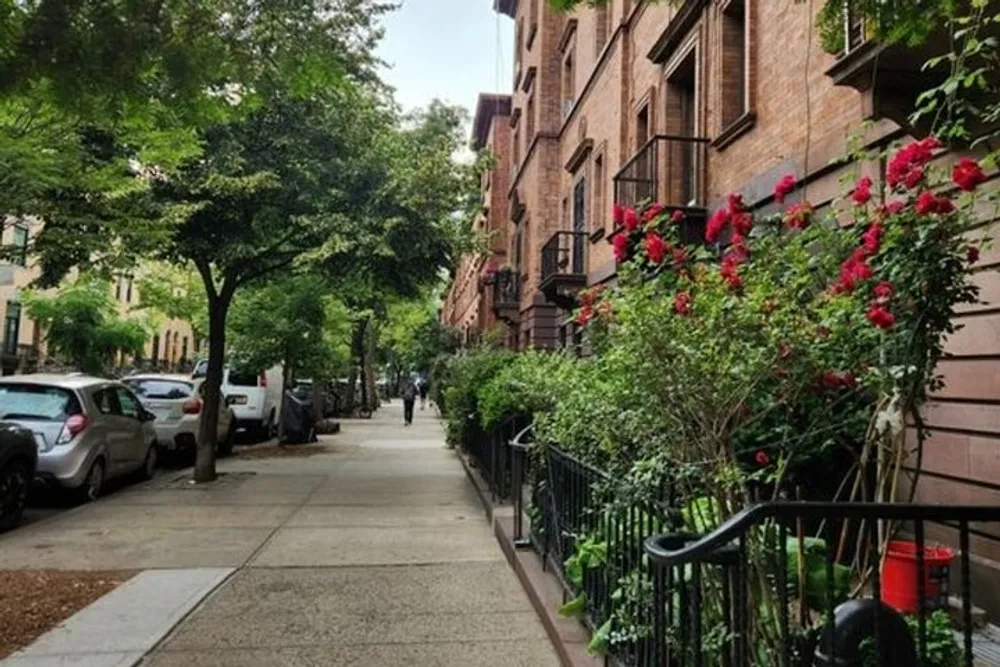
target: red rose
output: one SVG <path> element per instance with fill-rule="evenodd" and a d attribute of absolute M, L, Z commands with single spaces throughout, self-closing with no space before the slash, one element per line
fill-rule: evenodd
<path fill-rule="evenodd" d="M 858 180 L 855 186 L 852 197 L 855 204 L 859 206 L 864 206 L 871 200 L 871 187 L 873 183 L 872 179 L 866 176 Z"/>
<path fill-rule="evenodd" d="M 627 235 L 623 233 L 619 233 L 614 236 L 612 241 L 613 245 L 615 259 L 619 262 L 623 262 L 628 259 L 629 247 L 629 240 Z"/>
<path fill-rule="evenodd" d="M 613 223 L 615 228 L 621 227 L 624 223 L 625 209 L 620 203 L 615 203 L 613 209 Z"/>
<path fill-rule="evenodd" d="M 661 215 L 665 209 L 664 205 L 657 203 L 653 203 L 645 211 L 643 215 L 643 221 L 647 223 L 651 222 Z"/>
<path fill-rule="evenodd" d="M 757 464 L 761 466 L 767 466 L 770 462 L 770 458 L 766 452 L 762 451 L 758 451 L 755 455 L 755 460 Z"/>
<path fill-rule="evenodd" d="M 590 305 L 584 305 L 579 311 L 576 320 L 577 324 L 583 326 L 587 325 L 594 315 L 594 311 Z"/>
<path fill-rule="evenodd" d="M 889 282 L 885 281 L 881 281 L 874 287 L 874 294 L 880 301 L 884 302 L 890 300 L 894 294 L 894 286 Z"/>
<path fill-rule="evenodd" d="M 891 200 L 885 204 L 885 210 L 887 214 L 891 215 L 895 215 L 901 212 L 905 207 L 905 202 L 898 200 Z"/>
<path fill-rule="evenodd" d="M 742 194 L 738 193 L 730 193 L 727 198 L 730 215 L 734 215 L 737 213 L 745 211 L 745 206 L 743 200 Z"/>
<path fill-rule="evenodd" d="M 727 225 L 730 217 L 728 211 L 724 209 L 718 209 L 710 217 L 706 226 L 706 240 L 710 243 L 716 243 Z"/>
<path fill-rule="evenodd" d="M 775 185 L 774 190 L 774 198 L 779 203 L 783 203 L 788 194 L 790 194 L 796 187 L 797 180 L 794 174 L 790 173 L 780 178 Z"/>
<path fill-rule="evenodd" d="M 920 215 L 935 214 L 948 214 L 954 210 L 954 206 L 951 200 L 943 196 L 939 197 L 934 195 L 930 190 L 924 190 L 918 197 L 915 209 Z"/>
<path fill-rule="evenodd" d="M 691 296 L 686 292 L 681 291 L 674 297 L 673 307 L 675 312 L 680 315 L 686 315 L 689 313 L 691 302 Z"/>
<path fill-rule="evenodd" d="M 624 215 L 624 227 L 626 231 L 630 233 L 635 231 L 638 229 L 640 222 L 638 215 L 634 208 L 626 208 Z"/>
<path fill-rule="evenodd" d="M 795 204 L 789 206 L 785 213 L 784 220 L 788 227 L 794 229 L 805 229 L 809 224 L 813 211 L 811 203 L 807 201 Z"/>
<path fill-rule="evenodd" d="M 649 231 L 645 238 L 645 248 L 647 257 L 651 263 L 658 265 L 662 263 L 669 248 L 668 244 L 664 240 L 660 235 L 655 232 Z"/>
<path fill-rule="evenodd" d="M 749 234 L 753 226 L 753 218 L 748 212 L 735 212 L 731 214 L 730 220 L 731 224 L 736 231 L 743 235 Z"/>
<path fill-rule="evenodd" d="M 738 272 L 738 267 L 739 261 L 736 254 L 732 253 L 727 253 L 722 262 L 720 268 L 720 274 L 725 282 L 733 289 L 738 289 L 743 285 L 743 281 Z"/>
<path fill-rule="evenodd" d="M 684 213 L 680 210 L 674 210 L 671 216 L 671 220 L 675 223 L 679 223 L 683 221 L 685 217 Z"/>
<path fill-rule="evenodd" d="M 933 157 L 933 151 L 942 147 L 941 142 L 932 136 L 923 140 L 912 142 L 899 150 L 890 160 L 887 167 L 887 181 L 890 187 L 894 188 L 901 184 L 910 189 L 914 188 L 924 179 L 924 172 L 923 165 L 927 164 Z"/>
<path fill-rule="evenodd" d="M 875 326 L 881 329 L 890 329 L 895 323 L 895 317 L 888 309 L 881 305 L 873 305 L 868 310 L 866 314 L 867 319 Z"/>
<path fill-rule="evenodd" d="M 884 227 L 879 223 L 872 223 L 862 236 L 863 246 L 864 251 L 869 255 L 873 255 L 879 252 L 881 245 L 881 241 L 884 231 Z"/>
<path fill-rule="evenodd" d="M 673 268 L 676 270 L 681 270 L 688 260 L 688 252 L 682 247 L 675 247 L 672 249 L 673 259 Z"/>
<path fill-rule="evenodd" d="M 965 191 L 973 191 L 979 185 L 985 181 L 986 177 L 983 171 L 975 161 L 968 158 L 963 158 L 954 165 L 952 175 L 953 180 L 959 188 Z"/>
<path fill-rule="evenodd" d="M 969 265 L 975 264 L 979 260 L 980 256 L 980 249 L 975 246 L 968 246 L 966 249 L 966 260 Z"/>

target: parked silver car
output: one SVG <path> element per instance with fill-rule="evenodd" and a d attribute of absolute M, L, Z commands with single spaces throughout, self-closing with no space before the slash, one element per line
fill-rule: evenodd
<path fill-rule="evenodd" d="M 155 415 L 154 426 L 159 447 L 171 451 L 194 451 L 197 441 L 203 413 L 203 380 L 181 375 L 149 374 L 140 374 L 124 378 L 123 383 L 137 395 L 144 408 Z M 221 405 L 218 413 L 217 430 L 218 454 L 228 456 L 232 451 L 236 425 L 236 419 L 232 409 L 226 405 Z"/>
<path fill-rule="evenodd" d="M 148 478 L 153 475 L 157 462 L 156 436 L 153 426 L 153 415 L 143 408 L 137 397 L 121 383 L 83 375 L 38 375 L 0 377 L 0 420 L 16 423 L 32 432 L 38 449 L 37 477 L 68 489 L 78 490 L 83 499 L 94 500 L 107 480 L 138 471 Z"/>

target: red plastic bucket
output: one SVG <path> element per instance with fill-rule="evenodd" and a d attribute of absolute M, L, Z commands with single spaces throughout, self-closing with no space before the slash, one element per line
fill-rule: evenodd
<path fill-rule="evenodd" d="M 882 601 L 902 613 L 913 614 L 919 612 L 918 555 L 916 542 L 906 541 L 890 541 L 887 545 L 881 575 Z M 947 547 L 924 545 L 924 609 L 933 610 L 944 608 L 947 604 L 950 565 L 955 556 L 955 552 Z"/>

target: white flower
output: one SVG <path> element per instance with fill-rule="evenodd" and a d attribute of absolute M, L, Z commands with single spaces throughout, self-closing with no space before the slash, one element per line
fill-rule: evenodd
<path fill-rule="evenodd" d="M 900 406 L 900 395 L 897 390 L 888 404 L 875 415 L 875 429 L 878 434 L 882 435 L 887 434 L 895 436 L 902 432 L 904 428 L 904 417 L 903 412 Z"/>

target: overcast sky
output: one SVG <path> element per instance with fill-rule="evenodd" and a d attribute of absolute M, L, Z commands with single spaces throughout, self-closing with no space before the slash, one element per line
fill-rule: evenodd
<path fill-rule="evenodd" d="M 390 68 L 384 73 L 384 79 L 397 89 L 396 99 L 407 110 L 426 105 L 435 98 L 462 105 L 473 114 L 477 95 L 481 92 L 509 92 L 512 76 L 513 21 L 509 17 L 497 15 L 492 8 L 494 0 L 402 0 L 402 7 L 385 19 L 386 34 L 379 50 L 380 57 L 389 63 Z"/>

